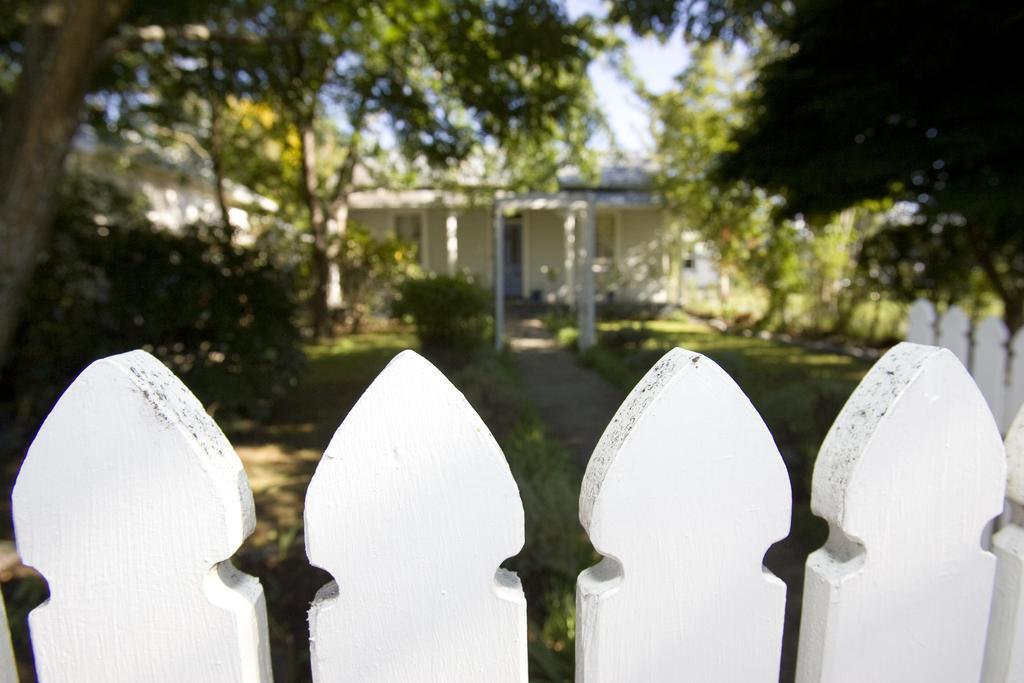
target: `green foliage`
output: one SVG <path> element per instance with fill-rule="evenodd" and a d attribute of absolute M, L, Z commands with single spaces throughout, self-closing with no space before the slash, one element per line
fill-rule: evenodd
<path fill-rule="evenodd" d="M 415 324 L 418 338 L 425 349 L 467 350 L 479 347 L 486 343 L 490 329 L 491 318 L 490 313 L 491 303 L 489 293 L 467 277 L 433 276 L 424 278 L 407 280 L 398 287 L 398 296 L 392 311 L 396 316 L 408 318 Z"/>
<path fill-rule="evenodd" d="M 704 42 L 720 40 L 730 43 L 748 37 L 761 26 L 775 24 L 785 16 L 787 3 L 776 0 L 621 0 L 611 6 L 610 18 L 616 21 L 627 20 L 638 35 L 652 33 L 667 40 L 678 26 L 688 39 Z"/>
<path fill-rule="evenodd" d="M 362 226 L 350 226 L 341 245 L 340 262 L 341 287 L 345 297 L 345 312 L 351 332 L 358 332 L 365 316 L 370 312 L 386 310 L 394 298 L 396 287 L 408 277 L 418 271 L 416 258 L 418 246 L 394 237 L 376 238 Z"/>
<path fill-rule="evenodd" d="M 273 400 L 292 385 L 302 360 L 294 318 L 291 277 L 268 264 L 260 252 L 233 248 L 200 225 L 184 236 L 155 231 L 143 218 L 145 207 L 107 186 L 81 180 L 70 187 L 58 211 L 53 245 L 36 271 L 1 391 L 4 421 L 13 420 L 21 427 L 13 439 L 21 438 L 52 405 L 57 396 L 85 365 L 99 357 L 143 347 L 169 366 L 205 404 L 222 415 L 261 415 Z"/>
<path fill-rule="evenodd" d="M 882 0 L 808 0 L 798 3 L 793 17 L 779 25 L 780 55 L 765 66 L 754 84 L 750 124 L 734 135 L 739 148 L 727 157 L 723 172 L 731 179 L 742 178 L 786 195 L 788 210 L 810 216 L 838 211 L 868 198 L 913 202 L 920 219 L 893 221 L 873 257 L 880 268 L 911 268 L 924 277 L 911 286 L 922 289 L 939 280 L 952 285 L 970 280 L 972 271 L 983 272 L 991 290 L 1005 302 L 1007 322 L 1014 328 L 1024 322 L 1024 176 L 1019 160 L 1024 153 L 1024 129 L 1019 125 L 1024 107 L 1024 93 L 1018 71 L 1024 28 L 1024 15 L 1006 3 L 970 3 L 957 0 L 893 2 Z"/>

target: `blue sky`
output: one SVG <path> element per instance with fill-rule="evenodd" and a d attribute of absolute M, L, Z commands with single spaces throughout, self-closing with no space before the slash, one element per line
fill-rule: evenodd
<path fill-rule="evenodd" d="M 650 148 L 649 118 L 643 105 L 633 93 L 629 85 L 623 82 L 604 58 L 591 65 L 589 72 L 595 88 L 598 100 L 621 147 L 628 152 L 642 152 Z M 678 30 L 663 44 L 653 37 L 638 38 L 624 27 L 618 32 L 626 42 L 628 51 L 638 73 L 649 89 L 655 92 L 662 92 L 671 87 L 673 78 L 689 63 L 689 53 Z M 600 17 L 605 15 L 605 3 L 600 0 L 567 0 L 568 13 L 573 19 L 587 13 Z"/>

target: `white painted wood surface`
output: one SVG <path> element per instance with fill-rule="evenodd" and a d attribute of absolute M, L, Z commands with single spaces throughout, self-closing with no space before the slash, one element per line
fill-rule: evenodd
<path fill-rule="evenodd" d="M 577 301 L 578 346 L 582 351 L 597 344 L 596 313 L 596 281 L 594 272 L 596 251 L 596 198 L 589 193 L 583 212 L 581 224 L 581 232 L 576 242 L 578 270 L 577 276 L 580 282 L 580 292 Z"/>
<path fill-rule="evenodd" d="M 16 666 L 14 657 L 9 628 L 3 596 L 0 593 L 0 683 L 17 683 L 18 679 Z"/>
<path fill-rule="evenodd" d="M 935 344 L 937 315 L 934 305 L 926 299 L 917 299 L 911 306 L 908 312 L 906 341 L 920 344 L 931 345 Z"/>
<path fill-rule="evenodd" d="M 94 362 L 69 387 L 46 420 L 29 451 L 13 492 L 13 510 L 18 550 L 25 563 L 38 569 L 49 582 L 50 598 L 29 617 L 39 681 L 270 681 L 264 596 L 258 581 L 237 571 L 227 561 L 253 529 L 255 519 L 251 492 L 237 455 L 195 397 L 158 361 L 140 350 Z"/>
<path fill-rule="evenodd" d="M 812 510 L 831 524 L 829 543 L 808 558 L 796 680 L 803 682 L 899 681 L 903 682 L 976 681 L 980 676 L 996 559 L 980 547 L 979 539 L 986 524 L 1001 511 L 1006 468 L 999 433 L 982 395 L 961 363 L 946 349 L 903 343 L 888 352 L 865 377 L 826 436 L 813 475 Z"/>
<path fill-rule="evenodd" d="M 1024 328 L 1018 330 L 1011 340 L 1009 346 L 1010 357 L 1007 378 L 1008 385 L 1004 413 L 1004 424 L 1012 424 L 1018 412 L 1024 405 Z"/>
<path fill-rule="evenodd" d="M 969 367 L 970 355 L 969 351 L 970 343 L 971 324 L 968 316 L 960 307 L 955 305 L 949 307 L 938 322 L 938 330 L 937 345 L 949 349 L 961 362 L 965 367 Z"/>
<path fill-rule="evenodd" d="M 606 559 L 580 575 L 577 588 L 577 681 L 620 683 L 635 681 L 776 681 L 778 677 L 786 586 L 761 566 L 767 547 L 788 534 L 791 500 L 785 465 L 762 419 L 733 380 L 709 358 L 677 348 L 658 361 L 627 398 L 602 437 L 586 470 L 580 504 L 581 520 L 594 546 Z"/>
<path fill-rule="evenodd" d="M 1002 320 L 990 317 L 982 321 L 974 330 L 974 336 L 971 354 L 971 373 L 985 398 L 1002 433 L 1009 427 L 1009 423 L 1004 423 L 1006 408 L 1008 353 L 1009 332 Z"/>
<path fill-rule="evenodd" d="M 1021 526 L 1024 522 L 1024 410 L 1021 410 L 1011 426 L 1006 439 L 1007 484 L 1006 495 L 1011 519 L 994 535 L 992 545 L 997 561 L 997 567 L 986 649 L 983 683 L 1012 683 L 1024 681 L 1024 530 Z"/>
<path fill-rule="evenodd" d="M 313 676 L 315 681 L 406 682 L 523 682 L 527 681 L 525 600 L 516 575 L 498 568 L 501 562 L 519 552 L 524 542 L 524 514 L 518 491 L 501 450 L 468 402 L 431 364 L 410 350 L 396 357 L 366 391 L 335 434 L 311 481 L 306 500 L 305 521 L 307 554 L 313 564 L 328 571 L 336 580 L 320 590 L 310 612 Z"/>

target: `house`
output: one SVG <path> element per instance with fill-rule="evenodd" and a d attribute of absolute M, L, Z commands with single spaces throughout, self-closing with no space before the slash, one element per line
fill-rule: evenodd
<path fill-rule="evenodd" d="M 501 323 L 506 298 L 571 305 L 581 313 L 581 344 L 593 343 L 594 309 L 597 302 L 622 302 L 642 304 L 679 304 L 690 295 L 717 287 L 718 278 L 707 250 L 693 236 L 670 230 L 670 221 L 653 188 L 653 172 L 649 166 L 606 166 L 595 181 L 571 170 L 559 175 L 557 192 L 491 193 L 422 189 L 404 190 L 372 189 L 355 192 L 349 201 L 349 220 L 365 227 L 373 234 L 401 236 L 418 244 L 420 263 L 426 272 L 455 274 L 464 271 L 495 292 L 496 318 Z"/>
<path fill-rule="evenodd" d="M 149 206 L 146 217 L 152 224 L 174 233 L 181 233 L 187 225 L 199 222 L 215 223 L 221 220 L 214 179 L 204 152 L 186 144 L 158 144 L 129 130 L 122 138 L 100 137 L 91 126 L 81 126 L 73 140 L 67 163 L 69 169 L 110 183 L 124 191 L 141 195 Z M 229 218 L 236 231 L 234 238 L 237 244 L 249 244 L 254 237 L 253 214 L 273 215 L 279 209 L 276 202 L 230 180 L 225 180 L 225 197 Z"/>

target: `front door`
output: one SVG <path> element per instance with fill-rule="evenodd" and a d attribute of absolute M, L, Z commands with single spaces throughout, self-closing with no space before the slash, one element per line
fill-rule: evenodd
<path fill-rule="evenodd" d="M 522 220 L 519 216 L 505 219 L 503 242 L 504 261 L 504 296 L 518 298 L 522 296 Z"/>

